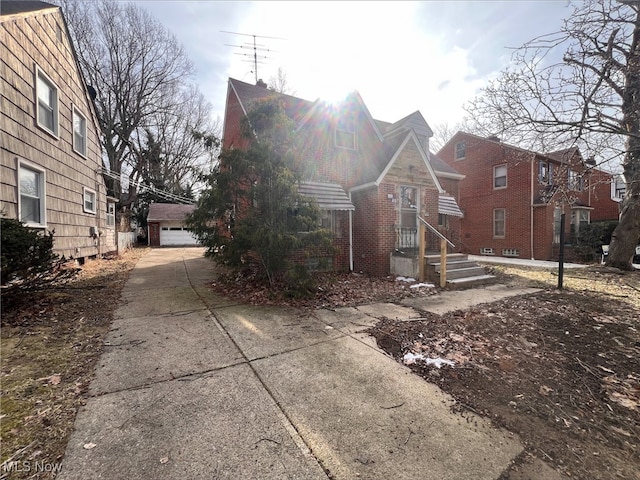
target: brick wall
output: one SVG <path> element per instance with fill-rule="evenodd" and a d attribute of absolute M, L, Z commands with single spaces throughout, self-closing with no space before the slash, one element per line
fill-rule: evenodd
<path fill-rule="evenodd" d="M 461 249 L 466 253 L 479 254 L 482 248 L 493 248 L 496 255 L 502 255 L 503 249 L 517 249 L 521 258 L 531 258 L 530 243 L 531 204 L 530 191 L 532 154 L 507 147 L 499 142 L 480 139 L 462 134 L 457 134 L 437 155 L 466 177 L 460 182 L 458 202 L 464 214 L 464 218 L 460 222 Z M 494 237 L 494 209 L 505 209 L 505 238 Z M 494 169 L 498 166 L 507 166 L 507 180 L 506 187 L 494 189 Z M 459 141 L 464 141 L 466 145 L 465 158 L 455 160 L 455 144 Z"/>
<path fill-rule="evenodd" d="M 591 213 L 591 221 L 618 220 L 620 212 L 620 203 L 611 199 L 611 183 L 613 179 L 611 175 L 605 172 L 594 169 L 589 176 L 590 198 L 590 204 L 594 209 Z"/>
<path fill-rule="evenodd" d="M 240 122 L 244 115 L 241 105 L 230 84 L 229 83 L 227 94 L 225 116 L 222 147 L 227 150 L 232 147 L 237 148 L 246 148 L 248 144 L 247 140 L 241 134 Z"/>

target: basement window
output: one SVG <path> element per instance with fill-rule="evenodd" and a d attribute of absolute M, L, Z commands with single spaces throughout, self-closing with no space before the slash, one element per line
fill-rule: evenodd
<path fill-rule="evenodd" d="M 483 255 L 494 255 L 494 249 L 490 247 L 485 247 L 480 249 L 480 254 Z"/>
<path fill-rule="evenodd" d="M 519 257 L 519 250 L 517 249 L 512 248 L 502 249 L 502 255 L 506 257 Z"/>

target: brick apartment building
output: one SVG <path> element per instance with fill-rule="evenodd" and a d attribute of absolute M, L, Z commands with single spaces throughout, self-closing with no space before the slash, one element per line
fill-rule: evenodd
<path fill-rule="evenodd" d="M 437 154 L 440 158 L 465 176 L 460 185 L 459 204 L 464 214 L 461 224 L 461 246 L 464 253 L 549 260 L 557 258 L 561 213 L 565 213 L 565 243 L 572 243 L 581 226 L 592 221 L 617 220 L 619 216 L 620 189 L 616 190 L 612 175 L 596 168 L 592 162 L 585 161 L 576 147 L 543 155 L 500 142 L 496 137 L 485 138 L 458 131 Z"/>
<path fill-rule="evenodd" d="M 421 114 L 417 111 L 394 123 L 374 120 L 358 92 L 351 93 L 341 103 L 331 104 L 318 100 L 313 102 L 271 91 L 260 80 L 256 86 L 229 78 L 224 124 L 223 149 L 244 148 L 246 144 L 240 133 L 240 120 L 250 109 L 253 101 L 273 97 L 281 101 L 287 114 L 295 124 L 300 147 L 298 154 L 308 177 L 300 186 L 301 193 L 315 199 L 323 212 L 323 225 L 334 232 L 334 245 L 338 252 L 332 259 L 333 269 L 343 271 L 352 270 L 373 275 L 386 275 L 390 273 L 391 256 L 402 251 L 417 254 L 417 216 L 421 216 L 455 242 L 459 236 L 459 217 L 461 213 L 457 205 L 458 183 L 464 177 L 429 151 L 429 139 L 433 133 Z"/>

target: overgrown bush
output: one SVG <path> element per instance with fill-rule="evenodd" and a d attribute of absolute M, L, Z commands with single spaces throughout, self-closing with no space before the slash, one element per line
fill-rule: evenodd
<path fill-rule="evenodd" d="M 41 288 L 54 282 L 59 281 L 72 275 L 73 271 L 61 269 L 65 260 L 60 258 L 53 250 L 54 240 L 54 232 L 42 232 L 26 226 L 18 220 L 7 218 L 1 218 L 1 283 L 3 287 L 3 301 L 7 301 L 15 293 Z"/>
<path fill-rule="evenodd" d="M 596 222 L 581 226 L 577 238 L 577 245 L 575 251 L 580 256 L 581 260 L 589 262 L 598 260 L 600 258 L 602 245 L 608 245 L 611 241 L 611 236 L 618 223 L 617 221 L 608 221 L 606 222 Z"/>

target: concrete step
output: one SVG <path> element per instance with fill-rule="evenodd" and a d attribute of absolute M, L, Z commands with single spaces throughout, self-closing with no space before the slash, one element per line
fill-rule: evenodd
<path fill-rule="evenodd" d="M 468 288 L 495 283 L 496 277 L 492 275 L 480 275 L 462 278 L 447 280 L 447 286 L 452 289 L 461 289 Z"/>
<path fill-rule="evenodd" d="M 450 270 L 447 267 L 446 277 L 447 275 L 447 280 L 451 279 L 451 280 L 471 277 L 475 277 L 482 276 L 486 274 L 485 268 L 475 265 L 477 266 L 472 267 Z M 439 276 L 440 270 L 437 268 L 436 272 Z"/>
<path fill-rule="evenodd" d="M 479 266 L 477 262 L 469 260 L 460 260 L 458 261 L 447 261 L 446 268 L 448 272 L 452 270 L 462 269 L 466 268 L 475 267 Z M 434 267 L 436 272 L 440 273 L 441 267 L 441 263 L 437 262 L 439 263 L 435 263 L 427 264 L 431 267 Z"/>
<path fill-rule="evenodd" d="M 447 254 L 447 262 L 464 261 L 468 260 L 468 255 L 459 253 L 453 254 Z M 432 254 L 434 255 L 425 255 L 425 260 L 427 264 L 433 264 L 435 263 L 440 264 L 440 255 Z"/>

